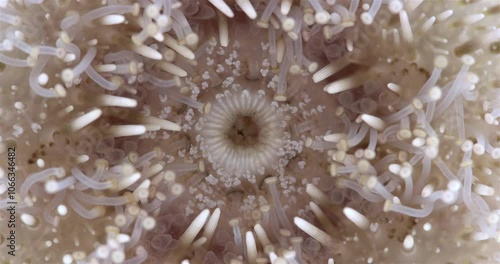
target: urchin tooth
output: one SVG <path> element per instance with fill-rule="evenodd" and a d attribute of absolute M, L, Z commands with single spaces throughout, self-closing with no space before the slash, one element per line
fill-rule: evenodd
<path fill-rule="evenodd" d="M 138 136 L 144 134 L 146 131 L 146 127 L 143 125 L 112 125 L 107 129 L 107 133 L 112 136 L 115 137 Z"/>
<path fill-rule="evenodd" d="M 161 60 L 163 57 L 161 53 L 154 49 L 150 47 L 143 44 L 141 45 L 133 45 L 132 48 L 134 51 L 143 56 L 150 59 L 157 60 Z"/>
<path fill-rule="evenodd" d="M 228 24 L 226 16 L 225 16 L 220 13 L 218 13 L 217 16 L 218 16 L 219 36 L 220 45 L 223 47 L 227 47 L 229 42 Z"/>
<path fill-rule="evenodd" d="M 332 245 L 332 240 L 330 236 L 320 229 L 303 219 L 298 217 L 294 217 L 294 222 L 297 227 L 310 236 L 325 246 L 328 247 Z"/>
<path fill-rule="evenodd" d="M 221 212 L 222 211 L 218 208 L 216 208 L 208 220 L 205 226 L 202 236 L 207 238 L 207 243 L 209 243 L 212 238 L 218 224 L 220 218 Z"/>
<path fill-rule="evenodd" d="M 176 40 L 171 36 L 167 34 L 164 34 L 164 43 L 169 47 L 178 53 L 182 56 L 186 58 L 191 60 L 195 59 L 195 54 L 188 48 L 184 46 L 178 44 Z"/>
<path fill-rule="evenodd" d="M 226 16 L 231 18 L 234 17 L 234 13 L 228 5 L 222 0 L 207 0 L 212 4 L 221 12 Z"/>
<path fill-rule="evenodd" d="M 190 245 L 193 241 L 196 236 L 203 227 L 208 218 L 210 214 L 210 212 L 208 209 L 204 209 L 192 222 L 188 228 L 186 230 L 181 236 L 179 239 L 179 241 L 182 245 L 186 247 Z"/>
<path fill-rule="evenodd" d="M 163 129 L 173 131 L 180 131 L 181 129 L 180 125 L 179 125 L 168 120 L 167 120 L 152 116 L 146 116 L 140 118 L 140 122 L 144 122 L 146 124 L 157 125 L 161 127 Z"/>
<path fill-rule="evenodd" d="M 152 131 L 156 131 L 161 130 L 161 126 L 154 124 L 143 124 L 144 128 L 145 126 L 146 132 Z"/>
<path fill-rule="evenodd" d="M 335 61 L 325 66 L 314 74 L 312 80 L 316 83 L 322 81 L 336 73 L 347 66 L 349 64 L 347 60 L 345 59 L 341 59 L 337 61 Z"/>
<path fill-rule="evenodd" d="M 250 19 L 255 19 L 257 16 L 257 14 L 254 8 L 249 0 L 236 0 L 236 2 L 245 13 Z"/>
<path fill-rule="evenodd" d="M 192 243 L 191 248 L 195 249 L 200 247 L 204 245 L 207 241 L 207 238 L 206 237 L 202 237 L 196 240 Z"/>
<path fill-rule="evenodd" d="M 377 117 L 370 115 L 366 114 L 362 114 L 360 117 L 364 122 L 374 129 L 379 131 L 383 131 L 385 129 L 386 125 L 386 123 L 381 119 Z"/>
<path fill-rule="evenodd" d="M 187 76 L 187 72 L 181 68 L 174 64 L 167 62 L 163 61 L 159 63 L 158 64 L 158 65 L 161 69 L 174 75 L 176 75 L 180 77 L 185 77 Z"/>
<path fill-rule="evenodd" d="M 310 195 L 313 200 L 315 200 L 320 203 L 320 204 L 325 205 L 329 203 L 329 197 L 314 185 L 312 184 L 307 184 L 306 189 L 306 193 Z"/>
<path fill-rule="evenodd" d="M 98 119 L 102 114 L 102 110 L 100 109 L 94 109 L 83 115 L 75 119 L 70 123 L 70 127 L 71 131 L 76 131 L 88 125 Z"/>
<path fill-rule="evenodd" d="M 254 264 L 256 263 L 257 255 L 257 250 L 254 236 L 253 235 L 252 231 L 247 231 L 245 236 L 246 248 L 247 248 L 248 262 L 250 264 Z"/>
<path fill-rule="evenodd" d="M 401 87 L 398 85 L 394 83 L 388 83 L 387 86 L 390 90 L 394 92 L 399 93 L 401 92 Z"/>
<path fill-rule="evenodd" d="M 355 210 L 349 207 L 345 207 L 343 210 L 344 215 L 352 222 L 361 229 L 365 230 L 369 229 L 370 223 L 368 219 L 363 215 Z"/>
<path fill-rule="evenodd" d="M 124 97 L 116 96 L 106 94 L 102 94 L 97 96 L 97 103 L 103 106 L 113 106 L 129 108 L 133 108 L 137 106 L 137 101 L 134 99 L 132 99 Z"/>
<path fill-rule="evenodd" d="M 293 0 L 282 0 L 281 3 L 280 10 L 281 14 L 286 16 L 289 13 L 293 3 Z"/>
<path fill-rule="evenodd" d="M 264 247 L 271 244 L 271 242 L 268 237 L 265 231 L 261 225 L 260 224 L 256 224 L 254 227 L 255 232 L 260 242 L 263 246 Z"/>
<path fill-rule="evenodd" d="M 323 90 L 330 94 L 335 94 L 348 90 L 352 89 L 361 85 L 364 83 L 367 77 L 367 73 L 365 72 L 359 72 L 354 74 L 353 74 L 345 78 L 337 80 L 325 86 Z"/>

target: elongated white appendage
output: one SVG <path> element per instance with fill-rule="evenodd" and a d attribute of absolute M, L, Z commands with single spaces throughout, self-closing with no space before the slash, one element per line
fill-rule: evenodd
<path fill-rule="evenodd" d="M 210 239 L 211 240 L 216 229 L 220 218 L 221 212 L 222 211 L 218 208 L 216 208 L 208 220 L 205 226 L 202 236 L 207 238 L 207 243 L 210 243 Z"/>
<path fill-rule="evenodd" d="M 70 127 L 71 131 L 76 131 L 88 125 L 98 119 L 102 114 L 102 110 L 98 109 L 94 109 L 83 115 L 75 119 L 70 123 Z"/>
<path fill-rule="evenodd" d="M 322 244 L 327 247 L 332 246 L 332 240 L 330 236 L 323 231 L 303 219 L 298 217 L 294 217 L 294 221 L 295 225 L 307 234 L 315 239 Z"/>
<path fill-rule="evenodd" d="M 245 13 L 250 19 L 255 19 L 257 16 L 257 14 L 254 8 L 249 0 L 236 0 L 236 2 Z"/>
<path fill-rule="evenodd" d="M 349 207 L 345 207 L 343 210 L 344 215 L 359 228 L 365 230 L 369 229 L 370 225 L 370 223 L 368 219 L 363 215 L 355 210 Z"/>
<path fill-rule="evenodd" d="M 199 215 L 194 219 L 190 225 L 182 235 L 179 239 L 179 242 L 182 246 L 187 247 L 191 244 L 196 236 L 203 227 L 208 218 L 210 214 L 210 210 L 206 209 L 202 211 L 201 211 Z"/>
<path fill-rule="evenodd" d="M 223 47 L 227 47 L 229 42 L 228 23 L 226 16 L 225 16 L 220 13 L 218 13 L 218 19 L 219 33 L 219 37 L 220 45 Z"/>
<path fill-rule="evenodd" d="M 207 0 L 212 4 L 221 12 L 226 16 L 231 18 L 234 17 L 234 13 L 228 5 L 222 0 Z"/>
<path fill-rule="evenodd" d="M 108 134 L 114 137 L 115 137 L 138 136 L 143 134 L 147 131 L 145 126 L 143 125 L 114 125 L 110 127 L 109 127 L 107 131 Z"/>
<path fill-rule="evenodd" d="M 254 264 L 256 263 L 257 255 L 257 250 L 254 236 L 252 232 L 253 231 L 247 231 L 246 234 L 245 239 L 247 251 L 248 261 L 249 264 Z"/>

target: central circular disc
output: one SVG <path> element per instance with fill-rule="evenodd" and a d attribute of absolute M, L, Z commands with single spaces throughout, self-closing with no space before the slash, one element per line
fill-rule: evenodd
<path fill-rule="evenodd" d="M 264 95 L 245 91 L 239 92 L 227 92 L 217 95 L 209 113 L 204 117 L 204 125 L 201 133 L 203 154 L 215 169 L 238 176 L 247 176 L 264 173 L 279 157 L 279 150 L 283 144 L 282 134 L 283 130 L 279 125 L 280 120 L 278 111 Z"/>

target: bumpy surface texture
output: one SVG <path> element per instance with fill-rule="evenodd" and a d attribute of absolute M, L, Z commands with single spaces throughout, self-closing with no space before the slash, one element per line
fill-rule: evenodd
<path fill-rule="evenodd" d="M 154 263 L 247 264 L 366 263 L 500 263 L 500 2 L 493 0 L 233 0 L 0 0 L 0 263 Z M 12 200 L 16 202 L 16 257 L 4 253 L 10 243 L 8 222 Z M 16 186 L 10 189 L 14 174 Z"/>

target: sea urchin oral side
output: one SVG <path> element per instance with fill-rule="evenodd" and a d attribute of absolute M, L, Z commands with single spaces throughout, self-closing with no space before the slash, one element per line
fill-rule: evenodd
<path fill-rule="evenodd" d="M 7 263 L 206 263 L 290 263 L 500 263 L 500 196 L 500 145 L 498 128 L 500 115 L 500 51 L 499 6 L 495 1 L 325 0 L 139 0 L 74 1 L 4 0 L 0 2 L 0 219 L 16 221 L 16 227 L 0 225 L 1 252 L 0 260 Z"/>

